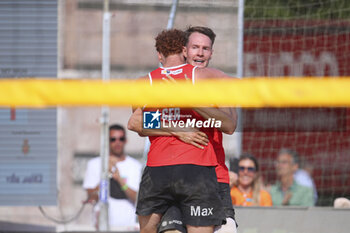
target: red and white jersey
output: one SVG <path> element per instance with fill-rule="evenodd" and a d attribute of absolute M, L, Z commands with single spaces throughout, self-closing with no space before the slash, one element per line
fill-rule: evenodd
<path fill-rule="evenodd" d="M 210 128 L 210 133 L 206 131 L 207 135 L 211 133 L 213 134 L 212 139 L 213 137 L 212 143 L 216 154 L 218 165 L 216 168 L 216 173 L 218 182 L 224 183 L 228 183 L 229 185 L 229 178 L 228 169 L 225 163 L 225 153 L 222 140 L 223 140 L 223 136 L 221 131 L 215 128 Z"/>
<path fill-rule="evenodd" d="M 177 66 L 173 67 L 169 67 L 163 68 L 165 67 L 160 67 L 154 70 L 148 74 L 150 81 L 151 85 L 154 81 L 160 81 L 164 79 L 167 79 L 167 75 L 169 75 L 174 79 L 178 81 L 179 80 L 183 81 L 186 80 L 185 76 L 194 83 L 194 75 L 196 67 L 189 64 L 184 64 Z"/>
<path fill-rule="evenodd" d="M 192 164 L 204 166 L 217 166 L 217 161 L 214 149 L 210 142 L 203 150 L 192 145 L 183 142 L 176 137 L 172 136 L 151 136 L 149 137 L 151 144 L 147 161 L 147 166 L 161 166 L 185 164 Z M 176 81 L 185 80 L 185 76 L 193 82 L 194 80 L 194 70 L 197 68 L 188 64 L 184 64 L 179 66 L 165 68 L 161 67 L 149 73 L 150 82 L 162 80 L 168 78 L 165 76 L 169 75 Z M 161 118 L 161 122 L 177 122 L 186 120 L 188 118 L 199 120 L 204 120 L 200 115 L 191 109 L 170 107 L 171 108 L 165 108 L 157 109 L 162 113 Z M 156 111 L 156 109 L 146 109 L 152 111 Z"/>
<path fill-rule="evenodd" d="M 201 128 L 200 130 L 204 132 L 208 135 L 209 143 L 204 149 L 200 149 L 192 145 L 183 142 L 177 138 L 172 136 L 162 137 L 149 137 L 151 144 L 148 156 L 147 166 L 161 166 L 183 164 L 192 164 L 204 166 L 217 166 L 216 170 L 218 182 L 229 183 L 228 169 L 225 164 L 225 153 L 222 144 L 222 132 L 215 128 Z M 181 80 L 185 80 L 185 75 L 194 85 L 195 81 L 195 71 L 196 67 L 189 64 L 184 64 L 174 67 L 160 67 L 149 73 L 150 84 L 154 81 L 160 81 L 167 78 L 168 74 L 176 81 Z M 161 119 L 175 121 L 184 120 L 189 117 L 204 121 L 203 117 L 191 109 L 181 108 L 164 108 L 159 110 L 162 114 Z"/>

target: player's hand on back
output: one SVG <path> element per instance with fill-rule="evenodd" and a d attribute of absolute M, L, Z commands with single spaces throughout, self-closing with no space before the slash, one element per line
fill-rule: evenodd
<path fill-rule="evenodd" d="M 188 144 L 190 144 L 198 148 L 203 149 L 204 149 L 204 146 L 207 146 L 209 141 L 208 138 L 208 137 L 204 132 L 198 131 L 193 131 L 187 132 L 182 131 L 178 132 L 174 132 L 174 135 L 180 140 Z"/>

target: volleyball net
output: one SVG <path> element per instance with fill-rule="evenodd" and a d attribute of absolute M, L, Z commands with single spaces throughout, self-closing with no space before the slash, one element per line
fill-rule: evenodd
<path fill-rule="evenodd" d="M 195 85 L 185 83 L 167 84 L 163 82 L 155 83 L 151 86 L 147 83 L 128 80 L 114 80 L 110 81 L 92 80 L 65 80 L 43 79 L 0 79 L 0 107 L 22 107 L 38 108 L 62 106 L 100 106 L 104 105 L 115 106 L 174 106 L 181 107 L 204 106 L 259 107 L 344 107 L 350 106 L 350 79 L 345 77 L 339 78 L 333 77 L 324 79 L 310 78 L 291 78 L 277 79 L 261 78 L 213 80 L 198 81 Z"/>

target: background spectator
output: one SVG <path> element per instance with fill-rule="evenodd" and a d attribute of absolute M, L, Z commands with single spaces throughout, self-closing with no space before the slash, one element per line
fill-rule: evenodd
<path fill-rule="evenodd" d="M 350 208 L 350 200 L 344 197 L 339 197 L 335 199 L 334 202 L 334 208 Z"/>
<path fill-rule="evenodd" d="M 270 195 L 267 191 L 263 189 L 260 175 L 259 170 L 259 165 L 257 159 L 253 155 L 247 154 L 243 154 L 239 159 L 238 166 L 238 170 L 237 185 L 234 184 L 235 174 L 231 171 L 230 178 L 230 183 L 234 185 L 231 189 L 231 196 L 233 205 L 242 206 L 271 206 L 272 204 Z"/>
<path fill-rule="evenodd" d="M 298 184 L 311 188 L 313 191 L 314 204 L 316 204 L 318 197 L 316 186 L 314 181 L 312 177 L 313 168 L 311 164 L 304 162 L 302 167 L 300 162 L 299 160 L 299 168 L 294 174 L 294 178 Z M 293 151 L 289 152 L 292 153 L 293 153 Z"/>
<path fill-rule="evenodd" d="M 281 149 L 276 160 L 275 164 L 277 176 L 277 183 L 271 186 L 270 192 L 274 206 L 286 205 L 297 206 L 314 206 L 313 192 L 311 188 L 298 184 L 294 178 L 294 174 L 298 169 L 298 161 L 299 161 L 297 153 L 289 149 Z"/>
<path fill-rule="evenodd" d="M 127 141 L 126 138 L 126 133 L 124 127 L 120 125 L 111 125 L 109 128 L 110 152 L 109 161 L 110 183 L 110 196 L 108 200 L 109 208 L 109 223 L 111 227 L 130 226 L 137 226 L 135 207 L 136 198 L 141 176 L 141 172 L 142 166 L 140 162 L 124 153 L 124 148 Z M 101 172 L 101 157 L 97 157 L 90 160 L 88 163 L 84 180 L 83 187 L 87 190 L 89 202 L 95 204 L 98 202 L 98 195 Z M 97 204 L 94 206 L 95 216 L 99 209 Z M 97 228 L 98 221 L 95 224 Z"/>

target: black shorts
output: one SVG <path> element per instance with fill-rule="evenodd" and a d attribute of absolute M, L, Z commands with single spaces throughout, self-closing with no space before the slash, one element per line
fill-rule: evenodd
<path fill-rule="evenodd" d="M 162 217 L 158 227 L 158 233 L 162 233 L 169 230 L 177 230 L 183 233 L 187 233 L 187 229 L 183 223 L 183 219 L 180 208 L 177 206 L 171 206 Z"/>
<path fill-rule="evenodd" d="M 161 220 L 160 224 L 158 228 L 158 233 L 160 233 L 164 232 L 168 230 L 177 230 L 183 233 L 187 232 L 186 228 L 182 223 L 182 217 L 180 209 L 176 206 L 171 206 L 166 212 L 163 216 Z M 229 184 L 225 183 L 218 183 L 219 187 L 219 194 L 223 203 L 224 207 L 224 210 L 226 218 L 231 218 L 235 220 L 235 212 L 233 208 L 232 202 L 230 194 L 230 189 Z"/>
<path fill-rule="evenodd" d="M 224 211 L 226 216 L 226 218 L 232 218 L 234 221 L 235 219 L 235 212 L 233 208 L 232 201 L 230 193 L 230 188 L 229 184 L 220 182 L 218 183 L 219 187 L 219 194 L 223 203 L 224 207 Z"/>
<path fill-rule="evenodd" d="M 158 167 L 146 167 L 143 174 L 140 186 L 136 211 L 137 215 L 146 216 L 155 213 L 164 214 L 171 206 L 176 205 L 180 208 L 183 218 L 184 225 L 199 226 L 221 225 L 225 217 L 222 201 L 218 193 L 218 185 L 215 171 L 215 167 L 207 167 L 195 165 L 178 165 Z"/>

